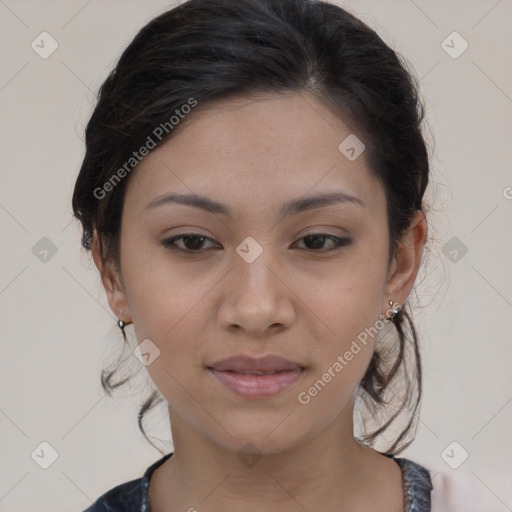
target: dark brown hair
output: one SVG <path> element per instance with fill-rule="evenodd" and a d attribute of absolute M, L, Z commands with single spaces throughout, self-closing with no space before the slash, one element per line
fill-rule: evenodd
<path fill-rule="evenodd" d="M 428 153 L 421 129 L 424 113 L 416 80 L 403 59 L 364 23 L 340 7 L 316 0 L 189 0 L 155 18 L 142 28 L 122 54 L 117 64 L 100 88 L 97 104 L 86 128 L 86 152 L 75 186 L 72 202 L 73 210 L 83 227 L 82 246 L 90 251 L 94 229 L 98 231 L 103 260 L 119 263 L 119 241 L 124 192 L 130 176 L 128 171 L 111 187 L 103 187 L 130 160 L 134 151 L 146 144 L 158 125 L 168 127 L 159 145 L 174 134 L 168 118 L 193 99 L 201 109 L 220 99 L 269 93 L 274 94 L 308 91 L 357 129 L 366 146 L 365 157 L 372 172 L 383 184 L 386 194 L 391 258 L 417 210 L 424 210 L 423 198 L 429 179 Z M 378 426 L 359 439 L 371 445 L 405 410 L 409 415 L 406 425 L 397 434 L 387 451 L 397 453 L 408 445 L 407 436 L 411 433 L 420 402 L 422 377 L 418 338 L 410 315 L 405 307 L 391 320 L 399 336 L 387 347 L 378 345 L 359 387 L 360 395 Z M 387 392 L 401 374 L 406 381 L 397 397 L 399 405 L 392 413 L 385 407 L 390 401 Z M 163 398 L 155 390 L 139 410 L 139 427 L 147 439 L 142 423 L 143 414 Z M 128 380 L 114 381 L 115 370 L 102 372 L 102 385 L 108 393 Z M 412 361 L 412 370 L 407 370 L 407 361 Z"/>

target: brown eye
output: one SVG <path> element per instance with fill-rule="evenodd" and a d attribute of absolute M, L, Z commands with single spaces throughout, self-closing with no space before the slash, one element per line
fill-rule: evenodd
<path fill-rule="evenodd" d="M 214 242 L 211 238 L 201 235 L 193 233 L 188 233 L 175 236 L 165 240 L 161 243 L 168 249 L 184 252 L 195 253 L 205 252 L 204 244 L 208 241 Z M 338 249 L 344 246 L 350 245 L 352 241 L 348 238 L 339 237 L 332 235 L 319 233 L 315 233 L 304 236 L 300 240 L 305 242 L 306 249 L 315 252 L 326 252 Z M 326 246 L 326 242 L 330 242 L 331 247 Z M 221 247 L 217 245 L 217 248 Z"/>
<path fill-rule="evenodd" d="M 327 234 L 316 233 L 314 234 L 309 234 L 299 240 L 305 240 L 306 250 L 312 250 L 315 252 L 326 252 L 337 249 L 341 247 L 349 245 L 352 241 L 349 239 Z M 334 243 L 334 247 L 329 248 L 325 249 L 325 244 L 327 241 L 331 241 L 331 244 Z"/>
<path fill-rule="evenodd" d="M 210 238 L 205 236 L 192 233 L 175 236 L 165 240 L 162 242 L 165 247 L 170 249 L 175 250 L 186 252 L 203 252 L 202 248 L 205 241 L 214 241 Z M 176 243 L 178 241 L 182 241 L 182 246 Z"/>

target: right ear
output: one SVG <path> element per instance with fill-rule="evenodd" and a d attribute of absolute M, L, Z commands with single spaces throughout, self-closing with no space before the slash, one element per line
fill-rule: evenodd
<path fill-rule="evenodd" d="M 108 302 L 115 316 L 127 324 L 131 322 L 131 319 L 124 289 L 118 270 L 114 262 L 110 261 L 105 262 L 102 255 L 99 240 L 99 236 L 95 228 L 93 235 L 92 250 L 93 260 L 100 273 L 103 286 L 106 292 Z"/>

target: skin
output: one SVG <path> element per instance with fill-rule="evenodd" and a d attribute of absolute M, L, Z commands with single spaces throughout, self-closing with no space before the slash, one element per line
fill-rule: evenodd
<path fill-rule="evenodd" d="M 168 404 L 175 454 L 155 472 L 150 485 L 151 507 L 157 512 L 195 508 L 199 511 L 243 510 L 290 511 L 315 510 L 359 511 L 374 510 L 397 512 L 403 509 L 402 475 L 397 463 L 356 442 L 353 436 L 354 393 L 373 354 L 375 339 L 369 338 L 365 347 L 305 406 L 296 397 L 317 381 L 362 332 L 390 311 L 389 301 L 402 304 L 410 293 L 419 268 L 427 230 L 424 214 L 417 212 L 390 263 L 385 190 L 370 172 L 364 154 L 350 162 L 337 148 L 347 135 L 356 132 L 307 92 L 253 99 L 228 99 L 193 113 L 166 143 L 147 155 L 134 172 L 127 187 L 122 218 L 120 267 L 102 260 L 96 236 L 93 251 L 112 310 L 127 323 L 132 322 L 138 342 L 149 338 L 162 352 L 146 369 Z M 205 368 L 209 363 L 236 354 L 262 355 L 275 354 L 302 363 L 307 369 L 292 387 L 270 398 L 247 401 L 221 386 Z M 364 205 L 344 202 L 280 218 L 279 207 L 286 201 L 337 190 L 357 196 Z M 152 199 L 168 192 L 201 194 L 234 209 L 233 219 L 185 205 L 169 204 L 147 209 Z M 197 240 L 176 240 L 181 249 L 203 249 L 201 254 L 173 252 L 161 242 L 176 235 L 192 232 L 207 237 L 202 246 Z M 238 255 L 235 248 L 248 236 L 254 238 L 264 251 L 250 264 Z M 312 233 L 348 237 L 352 243 L 327 253 L 337 243 L 329 238 L 311 243 L 302 237 Z M 236 455 L 250 441 L 261 458 L 249 468 Z"/>

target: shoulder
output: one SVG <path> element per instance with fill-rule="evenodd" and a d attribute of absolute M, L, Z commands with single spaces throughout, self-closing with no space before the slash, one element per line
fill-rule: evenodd
<path fill-rule="evenodd" d="M 462 471 L 448 473 L 443 471 L 432 471 L 408 459 L 396 457 L 390 454 L 384 454 L 394 459 L 401 467 L 403 474 L 405 497 L 407 505 L 406 511 L 428 512 L 503 512 L 506 501 L 512 502 L 512 488 L 506 484 L 507 491 L 497 494 L 478 477 L 474 474 Z"/>
<path fill-rule="evenodd" d="M 456 473 L 452 474 L 442 473 L 437 473 L 432 479 L 433 483 L 432 502 L 431 512 L 500 512 L 504 510 L 502 502 L 491 491 L 486 492 L 472 474 L 464 473 Z"/>
<path fill-rule="evenodd" d="M 396 463 L 400 466 L 403 475 L 404 493 L 406 508 L 406 512 L 430 512 L 432 484 L 430 473 L 426 468 L 415 462 L 405 458 L 393 457 Z"/>
<path fill-rule="evenodd" d="M 89 507 L 82 512 L 112 512 L 116 511 L 123 512 L 139 512 L 141 509 L 143 494 L 143 479 L 139 478 L 119 485 L 106 492 L 102 495 Z"/>
<path fill-rule="evenodd" d="M 149 508 L 149 503 L 148 490 L 151 477 L 154 471 L 173 455 L 173 452 L 165 455 L 147 468 L 142 477 L 121 484 L 111 489 L 102 495 L 90 506 L 82 512 L 139 512 L 144 511 Z"/>

